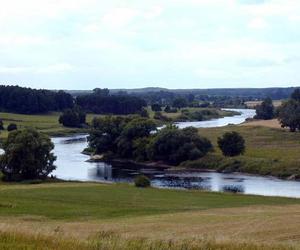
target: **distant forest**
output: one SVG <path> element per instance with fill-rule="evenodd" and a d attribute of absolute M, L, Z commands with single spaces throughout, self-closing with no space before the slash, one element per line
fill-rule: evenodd
<path fill-rule="evenodd" d="M 287 99 L 296 88 L 276 88 L 254 89 L 195 89 L 171 90 L 159 88 L 151 88 L 124 90 L 110 90 L 97 88 L 91 91 L 58 91 L 26 88 L 17 86 L 8 86 L 0 85 L 0 111 L 30 114 L 44 113 L 52 111 L 61 111 L 72 108 L 79 105 L 85 112 L 90 112 L 100 114 L 128 114 L 141 113 L 147 105 L 157 104 L 163 106 L 177 107 L 176 103 L 184 103 L 183 107 L 230 107 L 240 108 L 245 107 L 245 102 L 253 100 L 261 100 L 269 96 L 272 100 Z"/>
<path fill-rule="evenodd" d="M 111 95 L 107 89 L 95 89 L 92 93 L 75 97 L 64 91 L 56 91 L 37 89 L 26 88 L 17 86 L 8 86 L 0 85 L 0 111 L 5 112 L 9 112 L 25 114 L 35 114 L 44 113 L 52 111 L 61 111 L 74 108 L 76 106 L 80 106 L 84 111 L 101 114 L 129 114 L 141 112 L 143 107 L 148 104 L 141 98 L 135 96 Z"/>

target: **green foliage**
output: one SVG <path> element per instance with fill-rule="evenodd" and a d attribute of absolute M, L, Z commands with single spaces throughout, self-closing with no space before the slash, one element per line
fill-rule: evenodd
<path fill-rule="evenodd" d="M 151 185 L 150 179 L 144 175 L 140 175 L 138 176 L 134 179 L 134 183 L 136 187 L 147 188 L 145 187 L 150 187 Z"/>
<path fill-rule="evenodd" d="M 7 112 L 12 112 L 26 114 L 31 114 L 44 113 L 50 111 L 59 111 L 68 108 L 72 108 L 73 104 L 73 99 L 71 95 L 66 93 L 63 91 L 37 90 L 38 89 L 25 88 L 17 86 L 5 86 L 1 85 L 0 88 L 0 109 Z"/>
<path fill-rule="evenodd" d="M 154 104 L 152 104 L 151 107 L 152 111 L 156 112 L 161 111 L 162 111 L 161 107 L 162 106 L 156 103 Z"/>
<path fill-rule="evenodd" d="M 2 120 L 0 120 L 0 130 L 4 130 L 4 124 Z"/>
<path fill-rule="evenodd" d="M 221 150 L 225 156 L 230 156 L 230 157 L 239 155 L 244 153 L 245 149 L 245 141 L 243 137 L 238 133 L 234 131 L 232 132 L 228 132 L 223 135 L 223 137 L 219 137 L 218 140 L 218 145 Z"/>
<path fill-rule="evenodd" d="M 174 100 L 172 104 L 173 107 L 181 109 L 179 108 L 182 108 L 187 107 L 188 105 L 188 103 L 186 99 L 181 97 L 179 97 L 175 99 Z"/>
<path fill-rule="evenodd" d="M 66 127 L 80 127 L 86 123 L 86 115 L 84 111 L 78 106 L 75 107 L 71 109 L 67 109 L 63 112 L 59 118 L 59 123 Z"/>
<path fill-rule="evenodd" d="M 106 116 L 108 117 L 95 118 L 92 123 L 92 130 L 88 139 L 91 148 L 95 149 L 96 153 L 104 153 L 111 152 L 123 158 L 130 158 L 134 156 L 138 158 L 144 158 L 144 153 L 141 152 L 141 150 L 137 149 L 137 144 L 136 140 L 141 138 L 148 137 L 152 131 L 156 130 L 156 125 L 152 120 L 144 118 L 138 117 L 120 117 Z M 140 151 L 141 155 L 138 155 Z"/>
<path fill-rule="evenodd" d="M 178 112 L 177 108 L 172 108 L 168 105 L 167 105 L 164 110 L 166 113 L 177 113 Z"/>
<path fill-rule="evenodd" d="M 161 161 L 165 162 L 169 164 L 177 165 L 184 161 L 190 160 L 194 160 L 198 158 L 202 157 L 212 150 L 212 145 L 209 140 L 205 138 L 198 135 L 198 130 L 192 127 L 186 128 L 181 130 L 174 126 L 170 125 L 160 130 L 152 139 L 148 147 L 148 156 L 150 160 Z"/>
<path fill-rule="evenodd" d="M 10 131 L 8 132 L 15 130 L 17 130 L 17 125 L 14 123 L 10 123 L 7 127 L 7 131 Z"/>
<path fill-rule="evenodd" d="M 16 181 L 34 179 L 42 179 L 46 178 L 48 174 L 52 172 L 56 168 L 53 164 L 56 158 L 52 152 L 54 146 L 49 137 L 45 135 L 40 133 L 33 129 L 25 129 L 11 132 L 6 140 L 3 144 L 3 148 L 5 152 L 1 159 L 1 169 L 4 175 L 6 180 L 11 181 Z"/>
<path fill-rule="evenodd" d="M 266 120 L 273 119 L 275 114 L 275 112 L 272 99 L 270 98 L 266 98 L 261 104 L 256 107 L 256 114 L 255 119 L 261 119 Z"/>
<path fill-rule="evenodd" d="M 296 89 L 292 94 L 290 99 L 282 104 L 278 112 L 278 117 L 282 127 L 287 127 L 289 128 L 291 132 L 295 132 L 296 130 L 300 130 L 300 90 Z"/>
<path fill-rule="evenodd" d="M 146 102 L 142 99 L 138 97 L 129 95 L 110 95 L 107 89 L 102 90 L 100 89 L 95 89 L 93 93 L 90 94 L 77 96 L 76 100 L 76 104 L 80 106 L 88 112 L 99 114 L 114 114 L 118 115 L 137 114 L 141 112 L 142 108 L 146 106 Z"/>

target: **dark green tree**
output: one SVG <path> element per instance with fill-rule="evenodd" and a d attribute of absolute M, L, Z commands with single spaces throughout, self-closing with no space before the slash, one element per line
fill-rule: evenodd
<path fill-rule="evenodd" d="M 296 130 L 300 130 L 300 90 L 296 89 L 291 95 L 291 98 L 287 101 L 283 103 L 280 107 L 278 111 L 278 118 L 280 122 L 282 127 L 287 127 L 289 128 L 291 132 L 295 132 Z"/>
<path fill-rule="evenodd" d="M 271 98 L 265 98 L 262 103 L 256 107 L 256 114 L 255 119 L 261 119 L 266 120 L 273 119 L 274 117 L 275 112 L 274 109 L 273 102 Z"/>
<path fill-rule="evenodd" d="M 80 107 L 77 106 L 71 109 L 67 109 L 63 112 L 59 118 L 59 123 L 66 127 L 80 127 L 84 124 L 86 123 L 86 115 Z"/>
<path fill-rule="evenodd" d="M 245 149 L 245 141 L 243 137 L 238 133 L 234 131 L 232 132 L 226 132 L 223 136 L 218 138 L 218 145 L 222 152 L 224 156 L 229 156 L 231 157 L 239 155 L 244 153 Z"/>
<path fill-rule="evenodd" d="M 186 99 L 184 98 L 180 98 L 182 97 L 174 99 L 172 106 L 180 109 L 181 108 L 187 107 L 188 105 L 188 103 Z"/>
<path fill-rule="evenodd" d="M 161 106 L 162 105 L 156 104 L 152 104 L 151 107 L 152 111 L 157 112 L 162 111 Z"/>
<path fill-rule="evenodd" d="M 184 161 L 190 160 L 194 160 L 202 157 L 208 153 L 212 149 L 212 145 L 210 141 L 203 137 L 199 136 L 197 129 L 191 127 L 183 129 L 178 129 L 177 127 L 170 125 L 158 131 L 156 135 L 152 139 L 148 147 L 148 156 L 150 160 L 158 161 L 162 161 L 173 165 L 177 165 Z"/>
<path fill-rule="evenodd" d="M 50 139 L 47 135 L 40 133 L 33 129 L 26 129 L 22 130 L 18 130 L 11 132 L 6 140 L 3 145 L 4 154 L 1 158 L 1 170 L 4 175 L 6 180 L 11 181 L 18 181 L 32 179 L 44 179 L 55 169 L 54 162 L 57 159 L 51 151 L 54 149 L 54 146 Z"/>

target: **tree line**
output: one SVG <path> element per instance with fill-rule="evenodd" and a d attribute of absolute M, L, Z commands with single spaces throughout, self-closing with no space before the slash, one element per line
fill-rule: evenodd
<path fill-rule="evenodd" d="M 133 96 L 115 95 L 111 95 L 107 89 L 95 89 L 93 93 L 74 97 L 70 94 L 63 91 L 52 91 L 48 90 L 27 88 L 16 86 L 10 86 L 0 85 L 0 111 L 7 112 L 29 114 L 45 113 L 51 111 L 59 111 L 68 110 L 68 112 L 78 106 L 85 112 L 89 112 L 99 114 L 118 114 L 123 115 L 128 114 L 132 114 L 141 112 L 143 107 L 147 105 L 143 99 Z"/>
<path fill-rule="evenodd" d="M 38 89 L 25 88 L 17 86 L 6 86 L 2 85 L 0 88 L 0 110 L 4 112 L 12 112 L 17 113 L 30 114 L 43 113 L 51 111 L 61 111 L 67 108 L 73 108 L 73 97 L 69 94 L 63 91 L 38 90 Z"/>

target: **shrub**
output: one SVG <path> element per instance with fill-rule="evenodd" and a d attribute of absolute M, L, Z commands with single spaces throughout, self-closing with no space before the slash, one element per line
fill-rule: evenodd
<path fill-rule="evenodd" d="M 228 132 L 223 135 L 223 137 L 219 137 L 218 140 L 218 145 L 221 150 L 222 151 L 224 156 L 230 156 L 230 157 L 239 155 L 244 153 L 245 149 L 245 141 L 243 137 L 238 133 L 234 131 L 232 132 Z"/>
<path fill-rule="evenodd" d="M 139 175 L 141 176 L 137 176 L 134 180 L 134 183 L 136 187 L 140 187 L 145 188 L 151 186 L 151 183 L 149 178 L 143 175 Z"/>
<path fill-rule="evenodd" d="M 11 132 L 9 131 L 17 130 L 17 125 L 14 123 L 12 123 L 8 125 L 7 130 L 7 131 Z"/>
<path fill-rule="evenodd" d="M 59 118 L 59 123 L 63 124 L 63 126 L 68 127 L 79 127 L 84 124 L 86 123 L 86 114 L 82 110 L 80 107 L 76 107 L 72 109 L 66 109 L 63 113 Z"/>
<path fill-rule="evenodd" d="M 222 187 L 222 191 L 224 192 L 239 193 L 243 193 L 244 191 L 244 187 L 241 185 L 226 185 Z"/>

